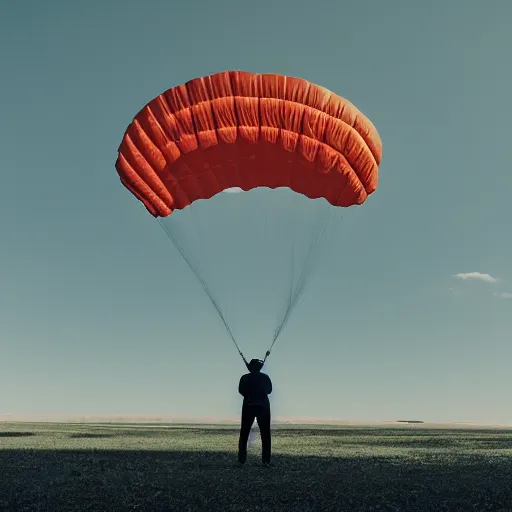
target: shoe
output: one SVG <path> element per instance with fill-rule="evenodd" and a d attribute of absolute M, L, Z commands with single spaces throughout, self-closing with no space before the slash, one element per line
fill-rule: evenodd
<path fill-rule="evenodd" d="M 262 462 L 262 466 L 265 467 L 269 467 L 271 466 L 270 462 Z"/>

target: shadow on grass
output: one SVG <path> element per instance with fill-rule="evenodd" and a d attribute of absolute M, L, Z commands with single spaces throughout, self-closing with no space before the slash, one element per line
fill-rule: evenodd
<path fill-rule="evenodd" d="M 37 435 L 33 432 L 24 432 L 8 431 L 6 432 L 0 432 L 0 438 L 8 438 L 27 437 L 31 437 Z"/>
<path fill-rule="evenodd" d="M 378 439 L 365 438 L 364 440 L 351 439 L 333 440 L 333 444 L 339 442 L 339 444 L 366 447 L 379 447 L 402 448 L 412 449 L 431 448 L 456 449 L 460 449 L 465 447 L 471 450 L 495 450 L 512 449 L 512 437 L 497 437 L 460 438 L 427 438 L 411 439 L 404 437 L 400 438 Z"/>
<path fill-rule="evenodd" d="M 352 437 L 356 436 L 368 438 L 377 437 L 384 437 L 395 438 L 405 436 L 409 436 L 435 438 L 441 436 L 459 438 L 462 436 L 469 437 L 479 437 L 486 436 L 494 438 L 496 436 L 512 436 L 512 429 L 491 431 L 490 429 L 481 430 L 475 429 L 468 430 L 466 429 L 430 429 L 399 427 L 388 428 L 378 427 L 370 429 L 360 428 L 320 428 L 316 429 L 302 428 L 298 429 L 294 428 L 283 428 L 279 426 L 274 430 L 284 435 L 290 434 L 301 437 L 341 437 L 345 436 Z"/>
<path fill-rule="evenodd" d="M 0 510 L 7 512 L 20 510 L 117 511 L 137 510 L 162 512 L 179 511 L 222 511 L 229 512 L 250 510 L 299 512 L 304 511 L 336 512 L 381 510 L 386 511 L 509 511 L 512 498 L 510 482 L 510 460 L 505 457 L 488 458 L 477 455 L 432 461 L 393 457 L 334 457 L 275 455 L 273 468 L 262 468 L 256 455 L 251 457 L 242 469 L 236 465 L 235 454 L 230 452 L 178 451 L 24 450 L 0 450 Z"/>
<path fill-rule="evenodd" d="M 69 438 L 78 439 L 88 439 L 107 438 L 111 438 L 116 436 L 112 434 L 90 433 L 74 433 L 76 434 L 72 434 L 68 435 Z"/>

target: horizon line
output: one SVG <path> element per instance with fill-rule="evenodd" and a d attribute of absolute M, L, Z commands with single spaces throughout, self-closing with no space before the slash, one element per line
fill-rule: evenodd
<path fill-rule="evenodd" d="M 2 413 L 0 417 L 0 423 L 100 423 L 140 424 L 148 423 L 167 424 L 224 425 L 239 425 L 240 419 L 236 416 L 227 416 L 219 417 L 188 415 L 136 414 L 73 414 L 51 413 L 42 414 L 24 413 Z M 346 419 L 323 417 L 297 416 L 278 416 L 273 421 L 274 425 L 336 425 L 357 426 L 394 425 L 425 426 L 451 426 L 509 428 L 512 424 L 499 424 L 470 421 L 432 421 L 417 419 L 362 420 Z"/>

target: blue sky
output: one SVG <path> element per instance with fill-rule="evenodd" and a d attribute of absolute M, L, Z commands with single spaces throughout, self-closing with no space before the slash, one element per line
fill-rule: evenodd
<path fill-rule="evenodd" d="M 1 106 L 0 199 L 1 238 L 0 249 L 0 413 L 237 415 L 241 404 L 235 388 L 243 367 L 205 295 L 157 223 L 120 184 L 114 166 L 118 146 L 128 122 L 143 105 L 164 90 L 195 77 L 227 69 L 280 73 L 309 79 L 349 99 L 373 121 L 382 137 L 384 149 L 379 189 L 357 213 L 346 238 L 333 240 L 269 361 L 268 371 L 274 382 L 273 408 L 275 416 L 305 416 L 365 420 L 422 419 L 426 421 L 467 421 L 512 424 L 510 405 L 512 338 L 512 278 L 510 127 L 512 72 L 509 65 L 511 2 L 466 0 L 462 10 L 456 2 L 379 1 L 224 1 L 93 1 L 77 3 L 56 1 L 4 3 L 0 11 Z M 262 317 L 257 308 L 240 300 L 234 320 L 247 357 L 262 357 L 269 340 L 254 335 Z M 237 218 L 241 224 L 254 217 L 258 206 L 239 204 L 244 195 L 221 195 L 211 206 L 226 217 L 237 200 Z M 261 284 L 249 258 L 250 289 Z M 267 287 L 268 296 L 282 296 L 282 289 Z M 222 281 L 219 292 L 230 294 L 229 282 Z M 215 259 L 210 259 L 208 272 L 215 279 Z M 248 241 L 237 239 L 232 246 L 243 249 Z M 280 241 L 269 232 L 267 245 Z"/>

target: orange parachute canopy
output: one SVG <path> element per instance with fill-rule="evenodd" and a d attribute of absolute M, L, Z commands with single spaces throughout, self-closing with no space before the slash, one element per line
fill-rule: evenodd
<path fill-rule="evenodd" d="M 258 74 L 236 71 L 228 71 L 193 80 L 168 90 L 153 100 L 140 111 L 128 128 L 120 145 L 116 168 L 123 184 L 141 201 L 154 217 L 165 217 L 199 199 L 207 199 L 228 188 L 237 187 L 247 191 L 256 187 L 287 187 L 312 199 L 322 197 L 335 206 L 345 207 L 364 203 L 368 195 L 376 190 L 378 182 L 378 167 L 382 154 L 381 140 L 373 124 L 349 102 L 324 88 L 301 79 L 273 74 Z"/>

